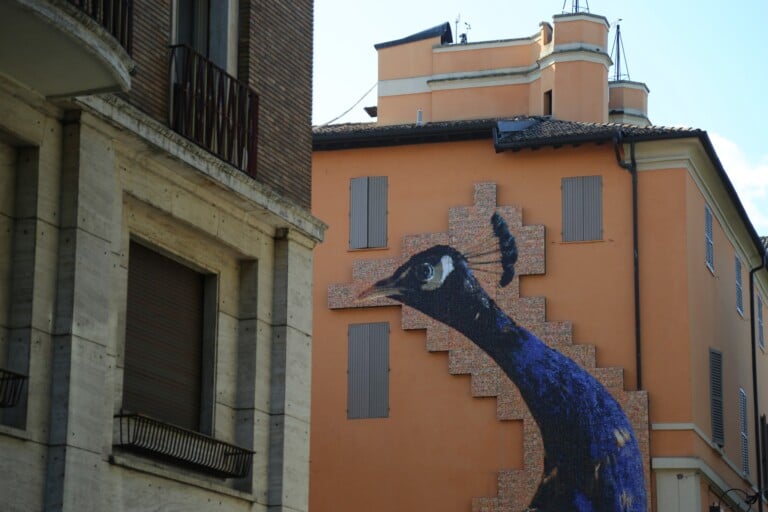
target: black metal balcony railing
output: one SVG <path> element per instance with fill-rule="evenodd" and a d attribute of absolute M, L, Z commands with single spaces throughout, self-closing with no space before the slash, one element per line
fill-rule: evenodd
<path fill-rule="evenodd" d="M 0 408 L 14 407 L 19 402 L 24 384 L 27 379 L 26 376 L 7 370 L 0 369 Z"/>
<path fill-rule="evenodd" d="M 199 433 L 171 425 L 137 414 L 123 414 L 115 416 L 119 423 L 119 439 L 116 444 L 124 449 L 156 457 L 170 462 L 206 472 L 218 477 L 243 477 L 247 475 L 252 462 L 253 452 Z"/>
<path fill-rule="evenodd" d="M 170 69 L 171 95 L 169 120 L 171 128 L 251 176 L 256 175 L 256 148 L 258 117 L 258 95 L 245 84 L 239 81 L 186 45 L 171 46 Z"/>
<path fill-rule="evenodd" d="M 105 28 L 120 44 L 130 55 L 132 50 L 133 0 L 69 0 L 70 3 L 77 7 Z"/>

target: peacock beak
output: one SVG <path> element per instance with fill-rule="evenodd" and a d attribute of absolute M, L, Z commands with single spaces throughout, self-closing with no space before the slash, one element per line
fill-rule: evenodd
<path fill-rule="evenodd" d="M 398 283 L 400 281 L 393 276 L 381 280 L 377 282 L 370 287 L 363 291 L 357 296 L 357 300 L 361 300 L 384 297 L 389 297 L 400 294 L 402 290 Z"/>

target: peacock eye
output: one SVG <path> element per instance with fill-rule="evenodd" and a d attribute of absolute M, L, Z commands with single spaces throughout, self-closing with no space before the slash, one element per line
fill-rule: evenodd
<path fill-rule="evenodd" d="M 435 271 L 434 267 L 428 263 L 420 263 L 415 269 L 415 275 L 420 281 L 424 282 L 428 281 L 434 277 Z"/>

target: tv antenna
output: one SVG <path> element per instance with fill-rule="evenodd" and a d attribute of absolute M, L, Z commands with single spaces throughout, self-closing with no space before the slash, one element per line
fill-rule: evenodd
<path fill-rule="evenodd" d="M 458 40 L 457 42 L 461 44 L 466 44 L 468 41 L 468 33 L 470 29 L 471 31 L 471 26 L 468 22 L 464 22 L 464 28 L 465 32 L 461 34 L 458 33 L 459 29 L 459 25 L 461 21 L 461 16 L 459 13 L 455 21 L 455 30 L 456 36 Z"/>
<path fill-rule="evenodd" d="M 628 67 L 626 63 L 626 58 L 623 41 L 621 36 L 620 23 L 623 19 L 619 19 L 615 22 L 616 28 L 616 32 L 613 45 L 611 52 L 611 58 L 614 63 L 614 81 L 626 80 L 630 80 L 630 77 Z"/>
<path fill-rule="evenodd" d="M 582 12 L 589 13 L 589 6 L 587 0 L 571 0 L 572 5 L 570 12 L 575 14 Z M 562 9 L 563 13 L 566 13 L 565 7 L 568 1 L 569 0 L 564 0 Z"/>

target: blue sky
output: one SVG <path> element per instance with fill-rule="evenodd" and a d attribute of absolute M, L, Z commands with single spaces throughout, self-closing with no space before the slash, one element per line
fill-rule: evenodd
<path fill-rule="evenodd" d="M 610 44 L 613 39 L 613 28 L 619 18 L 629 74 L 632 80 L 644 82 L 649 86 L 649 118 L 656 125 L 694 127 L 707 131 L 758 233 L 768 236 L 768 113 L 768 26 L 768 3 L 764 0 L 738 0 L 734 2 L 707 0 L 591 0 L 580 0 L 581 6 L 588 4 L 591 13 L 605 16 L 611 24 Z M 372 45 L 406 36 L 447 21 L 453 26 L 460 14 L 459 32 L 465 31 L 465 23 L 469 23 L 468 38 L 470 42 L 521 37 L 536 33 L 540 22 L 562 12 L 564 0 L 473 0 L 376 0 L 315 0 L 314 124 L 326 123 L 345 112 L 377 82 L 377 55 Z M 336 122 L 370 122 L 362 107 L 377 104 L 375 87 L 359 105 Z M 566 0 L 565 7 L 569 11 L 573 0 Z"/>

